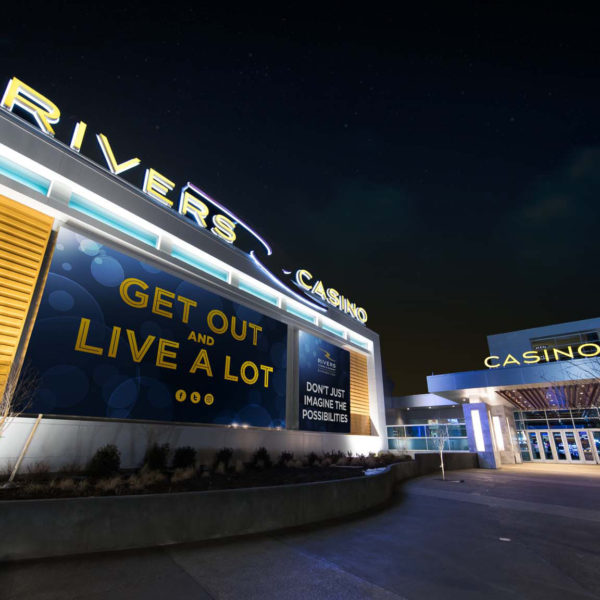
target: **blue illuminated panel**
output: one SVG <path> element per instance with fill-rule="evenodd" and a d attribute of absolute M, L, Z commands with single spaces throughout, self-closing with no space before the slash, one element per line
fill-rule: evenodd
<path fill-rule="evenodd" d="M 34 190 L 46 196 L 50 186 L 50 180 L 42 177 L 36 173 L 25 168 L 3 157 L 0 157 L 0 174 L 1 174 Z"/>
<path fill-rule="evenodd" d="M 69 203 L 69 207 L 89 216 L 114 228 L 136 239 L 154 247 L 158 247 L 158 236 L 143 228 L 120 220 L 113 214 L 84 198 L 72 193 Z"/>

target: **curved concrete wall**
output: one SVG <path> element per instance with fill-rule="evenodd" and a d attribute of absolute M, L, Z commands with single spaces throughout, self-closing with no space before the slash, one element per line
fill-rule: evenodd
<path fill-rule="evenodd" d="M 350 515 L 385 504 L 391 498 L 395 483 L 433 469 L 428 461 L 422 459 L 393 465 L 379 474 L 348 479 L 307 484 L 170 494 L 41 500 L 8 501 L 0 503 L 0 560 L 15 560 L 114 550 L 120 550 L 199 541 L 225 537 L 257 533 L 307 524 Z M 461 454 L 450 460 L 455 468 L 468 468 L 476 466 L 476 455 Z M 436 470 L 440 462 L 432 460 Z"/>

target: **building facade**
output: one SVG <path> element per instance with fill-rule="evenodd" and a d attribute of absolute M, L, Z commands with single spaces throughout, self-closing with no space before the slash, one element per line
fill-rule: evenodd
<path fill-rule="evenodd" d="M 138 465 L 148 445 L 153 442 L 211 450 L 225 446 L 250 452 L 262 445 L 273 452 L 348 451 L 355 453 L 375 452 L 387 447 L 379 337 L 366 326 L 367 311 L 305 269 L 288 272 L 278 267 L 268 242 L 241 219 L 194 184 L 178 185 L 166 175 L 135 157 L 124 161 L 105 134 L 88 132 L 85 121 L 62 125 L 60 108 L 45 95 L 14 77 L 8 82 L 0 107 L 0 388 L 21 414 L 4 427 L 0 439 L 0 465 L 14 463 L 37 425 L 23 465 L 44 461 L 53 468 L 87 461 L 98 447 L 113 442 L 121 449 L 123 466 Z"/>
<path fill-rule="evenodd" d="M 441 430 L 448 438 L 447 449 L 478 452 L 481 467 L 493 468 L 525 461 L 570 464 L 600 464 L 600 319 L 589 319 L 488 336 L 489 356 L 482 361 L 485 369 L 473 371 L 428 376 L 427 381 L 429 394 L 393 399 L 388 407 L 388 447 L 412 451 L 432 451 Z"/>

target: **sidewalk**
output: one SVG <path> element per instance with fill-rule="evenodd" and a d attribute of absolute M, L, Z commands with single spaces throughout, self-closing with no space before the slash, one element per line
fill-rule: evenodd
<path fill-rule="evenodd" d="M 571 600 L 600 598 L 598 589 L 600 522 L 600 466 L 564 467 L 560 465 L 524 465 L 495 471 L 471 470 L 450 473 L 449 479 L 464 482 L 440 481 L 438 476 L 409 481 L 401 488 L 392 506 L 375 514 L 335 524 L 298 531 L 213 543 L 4 565 L 0 566 L 0 585 L 3 600 L 69 599 L 110 600 L 145 598 L 175 600 L 192 598 L 297 599 L 399 599 L 557 599 L 567 597 Z"/>

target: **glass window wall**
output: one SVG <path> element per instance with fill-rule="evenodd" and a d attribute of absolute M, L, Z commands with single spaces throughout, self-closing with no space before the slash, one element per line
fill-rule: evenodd
<path fill-rule="evenodd" d="M 465 452 L 470 451 L 464 419 L 455 419 L 444 419 L 444 423 L 411 424 L 403 426 L 391 426 L 387 428 L 388 436 L 388 448 L 393 450 L 416 451 L 439 451 L 438 441 L 440 436 L 444 437 L 444 451 L 460 451 Z"/>

